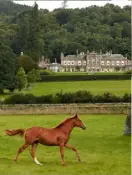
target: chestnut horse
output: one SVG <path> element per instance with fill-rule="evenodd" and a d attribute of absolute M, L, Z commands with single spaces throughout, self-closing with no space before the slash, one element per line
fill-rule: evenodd
<path fill-rule="evenodd" d="M 10 136 L 16 135 L 18 134 L 25 137 L 25 141 L 24 145 L 20 148 L 19 149 L 14 161 L 17 161 L 19 154 L 23 152 L 25 149 L 31 145 L 32 146 L 31 155 L 36 164 L 42 165 L 37 159 L 35 155 L 36 149 L 38 145 L 38 143 L 49 146 L 58 146 L 60 147 L 60 151 L 61 157 L 62 165 L 65 165 L 64 158 L 64 147 L 68 148 L 76 152 L 76 155 L 78 159 L 78 161 L 82 161 L 80 159 L 80 157 L 76 149 L 72 146 L 68 144 L 67 144 L 71 132 L 74 127 L 79 127 L 83 129 L 84 130 L 87 128 L 79 118 L 77 114 L 73 117 L 69 118 L 65 120 L 57 126 L 53 128 L 50 128 L 34 127 L 26 129 L 7 130 L 6 129 L 6 134 Z"/>

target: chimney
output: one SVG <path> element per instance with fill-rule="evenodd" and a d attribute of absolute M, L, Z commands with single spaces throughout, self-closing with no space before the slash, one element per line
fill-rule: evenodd
<path fill-rule="evenodd" d="M 100 50 L 100 56 L 102 54 L 102 50 Z"/>
<path fill-rule="evenodd" d="M 42 61 L 44 61 L 44 55 L 42 55 Z"/>
<path fill-rule="evenodd" d="M 78 56 L 78 48 L 76 51 L 76 56 Z"/>
<path fill-rule="evenodd" d="M 64 57 L 64 55 L 62 51 L 61 53 L 61 59 L 65 58 Z"/>

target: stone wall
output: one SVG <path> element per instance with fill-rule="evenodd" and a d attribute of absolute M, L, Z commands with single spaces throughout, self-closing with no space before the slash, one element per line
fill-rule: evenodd
<path fill-rule="evenodd" d="M 4 115 L 21 114 L 72 114 L 76 113 L 83 114 L 127 114 L 131 104 L 127 103 L 113 103 L 105 104 L 107 103 L 103 103 L 99 104 L 37 104 L 33 105 L 29 104 L 23 105 L 25 104 L 11 105 L 0 105 L 0 115 Z"/>

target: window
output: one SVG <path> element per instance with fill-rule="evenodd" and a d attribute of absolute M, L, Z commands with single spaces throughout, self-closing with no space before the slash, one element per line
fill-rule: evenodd
<path fill-rule="evenodd" d="M 114 63 L 116 62 L 112 61 L 112 65 L 116 64 Z"/>
<path fill-rule="evenodd" d="M 98 66 L 100 63 L 99 61 L 96 62 Z"/>
<path fill-rule="evenodd" d="M 119 65 L 120 61 L 116 61 L 116 65 Z"/>
<path fill-rule="evenodd" d="M 84 61 L 83 64 L 86 65 L 86 61 Z"/>
<path fill-rule="evenodd" d="M 121 61 L 121 64 L 124 65 L 124 61 Z"/>
<path fill-rule="evenodd" d="M 68 62 L 64 61 L 64 64 L 67 65 L 67 63 Z"/>
<path fill-rule="evenodd" d="M 104 61 L 101 61 L 101 64 L 104 65 Z"/>
<path fill-rule="evenodd" d="M 93 61 L 92 64 L 95 65 L 95 61 Z"/>
<path fill-rule="evenodd" d="M 107 61 L 107 65 L 110 65 L 110 61 Z"/>
<path fill-rule="evenodd" d="M 72 61 L 71 64 L 74 65 L 74 61 Z"/>
<path fill-rule="evenodd" d="M 81 65 L 81 61 L 78 61 L 78 65 Z"/>

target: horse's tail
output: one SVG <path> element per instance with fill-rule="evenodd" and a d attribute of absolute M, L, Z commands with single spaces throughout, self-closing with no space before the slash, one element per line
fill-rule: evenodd
<path fill-rule="evenodd" d="M 10 136 L 13 136 L 19 134 L 21 136 L 23 136 L 25 132 L 25 130 L 23 129 L 17 129 L 15 130 L 5 130 L 5 133 Z"/>

